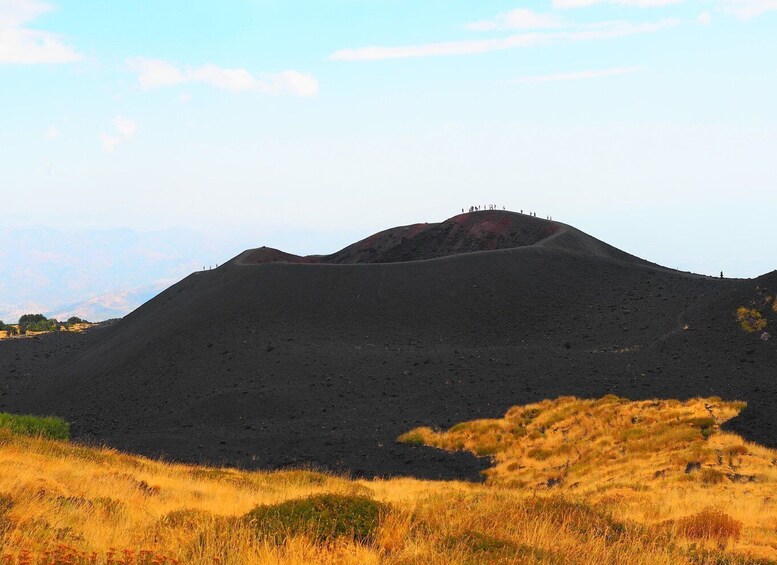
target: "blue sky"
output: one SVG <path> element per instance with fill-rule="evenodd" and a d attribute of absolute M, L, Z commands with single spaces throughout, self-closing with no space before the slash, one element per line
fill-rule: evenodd
<path fill-rule="evenodd" d="M 304 253 L 330 252 L 354 237 L 395 225 L 445 219 L 469 204 L 492 202 L 554 216 L 624 249 L 668 266 L 701 272 L 753 277 L 777 267 L 769 229 L 777 210 L 777 0 L 559 0 L 543 2 L 432 0 L 76 1 L 0 0 L 0 223 L 6 226 L 159 229 L 178 227 L 245 233 L 246 247 L 265 243 Z"/>

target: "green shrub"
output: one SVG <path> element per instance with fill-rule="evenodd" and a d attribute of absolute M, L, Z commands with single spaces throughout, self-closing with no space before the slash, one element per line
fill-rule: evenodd
<path fill-rule="evenodd" d="M 244 516 L 260 538 L 272 540 L 276 543 L 282 543 L 287 537 L 303 535 L 317 542 L 324 542 L 343 537 L 362 542 L 372 542 L 382 515 L 389 509 L 386 505 L 366 497 L 331 494 L 322 494 L 300 499 L 295 499 L 272 505 L 259 505 Z"/>
<path fill-rule="evenodd" d="M 25 314 L 19 318 L 19 331 L 23 334 L 29 331 L 34 332 L 38 332 L 57 331 L 59 328 L 59 322 L 55 319 L 49 319 L 41 314 Z"/>
<path fill-rule="evenodd" d="M 551 564 L 563 562 L 559 557 L 546 550 L 504 540 L 476 531 L 466 531 L 458 535 L 448 536 L 444 541 L 444 546 L 450 550 L 460 548 L 473 555 L 472 559 L 463 561 L 468 564 L 493 563 L 546 563 Z"/>
<path fill-rule="evenodd" d="M 39 436 L 51 439 L 68 440 L 70 435 L 70 424 L 60 418 L 52 417 L 42 417 L 27 415 L 17 415 L 5 413 L 0 413 L 0 429 L 5 429 L 15 434 L 29 436 Z"/>

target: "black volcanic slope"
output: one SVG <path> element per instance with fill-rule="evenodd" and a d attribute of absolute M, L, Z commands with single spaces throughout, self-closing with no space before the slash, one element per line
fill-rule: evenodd
<path fill-rule="evenodd" d="M 4 382 L 0 409 L 61 415 L 72 422 L 76 437 L 104 442 L 125 450 L 180 459 L 267 468 L 306 464 L 360 474 L 474 478 L 485 463 L 469 456 L 394 444 L 395 437 L 417 425 L 445 426 L 472 418 L 501 416 L 509 406 L 562 395 L 597 396 L 613 393 L 633 398 L 711 395 L 748 400 L 750 407 L 731 425 L 752 440 L 777 447 L 777 341 L 764 341 L 739 329 L 733 317 L 737 307 L 762 297 L 765 289 L 777 290 L 777 272 L 754 280 L 722 280 L 673 271 L 637 259 L 566 225 L 508 212 L 476 212 L 443 222 L 388 230 L 330 256 L 298 257 L 265 248 L 246 252 L 216 270 L 191 275 L 110 328 L 96 332 L 77 348 L 60 336 L 49 340 L 53 351 L 68 343 L 76 352 L 51 354 L 59 369 L 14 356 L 25 345 L 0 343 L 0 369 L 27 367 L 27 378 Z"/>

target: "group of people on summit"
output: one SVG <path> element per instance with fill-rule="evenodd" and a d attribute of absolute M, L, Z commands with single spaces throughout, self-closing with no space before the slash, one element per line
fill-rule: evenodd
<path fill-rule="evenodd" d="M 498 206 L 494 204 L 489 204 L 481 206 L 479 205 L 470 206 L 468 212 L 471 212 L 485 210 L 497 210 Z M 506 210 L 506 206 L 502 206 L 502 210 Z M 464 213 L 466 209 L 462 208 L 462 213 Z"/>
<path fill-rule="evenodd" d="M 480 206 L 481 205 L 474 205 L 469 207 L 468 212 L 473 212 L 485 210 L 497 210 L 499 206 L 492 204 Z M 528 216 L 537 217 L 536 212 L 527 212 Z M 546 215 L 546 220 L 552 221 L 552 216 Z M 506 206 L 502 206 L 502 210 L 506 210 Z M 460 210 L 465 214 L 465 209 L 463 208 Z M 524 210 L 520 210 L 520 214 L 524 214 Z"/>

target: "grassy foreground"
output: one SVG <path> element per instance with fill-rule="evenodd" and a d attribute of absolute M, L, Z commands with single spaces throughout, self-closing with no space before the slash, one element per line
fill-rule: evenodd
<path fill-rule="evenodd" d="M 777 452 L 744 442 L 740 437 L 719 430 L 719 424 L 736 414 L 744 405 L 714 399 L 638 402 L 609 397 L 598 400 L 560 399 L 511 409 L 503 419 L 463 423 L 444 433 L 422 428 L 403 436 L 403 441 L 491 454 L 495 464 L 484 485 L 404 479 L 360 481 L 302 470 L 270 473 L 169 464 L 104 449 L 93 449 L 45 438 L 20 436 L 0 428 L 0 563 L 232 563 L 394 563 L 398 564 L 513 563 L 627 563 L 631 564 L 764 563 L 777 558 Z"/>

